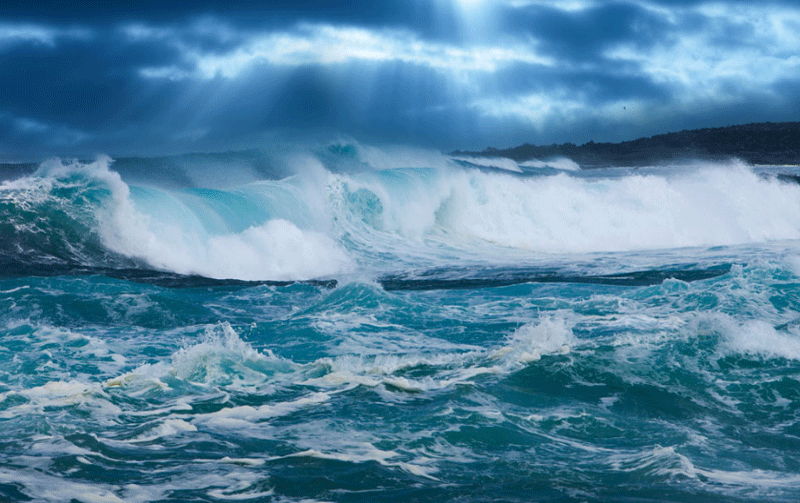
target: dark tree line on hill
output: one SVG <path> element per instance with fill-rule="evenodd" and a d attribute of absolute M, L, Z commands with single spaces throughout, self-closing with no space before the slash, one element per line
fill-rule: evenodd
<path fill-rule="evenodd" d="M 570 143 L 541 146 L 527 144 L 507 149 L 489 148 L 482 152 L 454 152 L 453 155 L 466 155 L 490 157 L 507 157 L 519 162 L 534 159 L 544 160 L 560 157 L 567 157 L 584 167 L 622 166 L 627 167 L 652 165 L 678 161 L 698 160 L 724 160 L 736 158 L 751 164 L 780 165 L 800 165 L 800 122 L 762 123 L 681 131 L 617 143 L 602 143 L 590 142 L 580 145 Z"/>

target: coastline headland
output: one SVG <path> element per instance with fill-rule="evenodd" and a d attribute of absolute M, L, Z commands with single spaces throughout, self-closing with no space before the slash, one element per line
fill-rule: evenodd
<path fill-rule="evenodd" d="M 480 152 L 455 151 L 452 155 L 464 155 L 480 157 L 504 157 L 520 162 L 536 159 L 545 160 L 562 157 L 568 158 L 585 168 L 617 166 L 630 167 L 654 165 L 691 160 L 708 160 L 721 161 L 735 158 L 754 165 L 800 165 L 800 122 L 771 123 L 767 122 L 714 128 L 695 129 L 656 135 L 618 143 L 600 143 L 592 141 L 581 145 L 571 143 L 544 145 L 525 144 L 505 149 L 489 148 Z"/>

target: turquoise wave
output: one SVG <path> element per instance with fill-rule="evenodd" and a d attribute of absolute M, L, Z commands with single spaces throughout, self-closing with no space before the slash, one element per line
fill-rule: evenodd
<path fill-rule="evenodd" d="M 787 172 L 762 173 L 743 165 L 696 165 L 663 169 L 580 171 L 524 166 L 517 171 L 492 167 L 493 159 L 478 163 L 429 155 L 406 160 L 412 167 L 393 166 L 380 152 L 351 144 L 336 144 L 295 159 L 296 174 L 228 187 L 175 186 L 160 179 L 157 161 L 124 162 L 118 173 L 112 160 L 102 157 L 91 163 L 47 161 L 33 174 L 0 184 L 0 231 L 4 237 L 0 249 L 4 270 L 24 274 L 47 270 L 76 272 L 82 268 L 139 269 L 186 276 L 249 281 L 281 281 L 392 278 L 418 268 L 437 270 L 492 266 L 532 268 L 552 267 L 560 255 L 571 254 L 570 262 L 591 263 L 591 253 L 645 253 L 655 257 L 663 251 L 758 244 L 800 239 L 800 188 Z M 644 261 L 632 268 L 618 262 L 601 271 L 560 271 L 557 276 L 598 276 L 663 269 L 657 258 L 652 265 Z M 214 164 L 206 158 L 197 168 L 211 183 Z M 673 269 L 690 269 L 681 258 Z M 229 168 L 242 160 L 235 157 L 222 167 Z"/>

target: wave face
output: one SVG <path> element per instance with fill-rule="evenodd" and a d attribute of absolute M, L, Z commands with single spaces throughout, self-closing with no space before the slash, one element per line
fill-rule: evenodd
<path fill-rule="evenodd" d="M 495 264 L 524 262 L 559 254 L 577 254 L 738 245 L 800 239 L 800 185 L 762 176 L 743 164 L 707 165 L 621 172 L 612 170 L 587 172 L 529 168 L 531 164 L 515 165 L 520 172 L 509 170 L 507 158 L 498 169 L 491 169 L 491 158 L 477 168 L 460 159 L 449 160 L 431 155 L 430 163 L 439 167 L 377 168 L 367 162 L 386 165 L 375 154 L 356 157 L 357 145 L 351 145 L 329 152 L 299 161 L 300 174 L 276 180 L 257 181 L 232 188 L 180 188 L 126 183 L 106 157 L 91 163 L 48 161 L 33 175 L 6 182 L 0 188 L 4 240 L 1 252 L 6 263 L 25 271 L 31 264 L 118 268 L 144 267 L 186 275 L 245 280 L 301 280 L 348 276 L 357 271 L 392 273 L 398 264 L 423 266 L 462 265 L 489 260 Z"/>
<path fill-rule="evenodd" d="M 397 501 L 442 502 L 799 501 L 800 486 L 800 168 L 755 168 L 738 163 L 582 171 L 566 160 L 518 163 L 505 159 L 454 158 L 417 149 L 372 147 L 346 141 L 302 150 L 141 160 L 52 161 L 0 183 L 0 489 L 0 501 L 222 502 Z"/>

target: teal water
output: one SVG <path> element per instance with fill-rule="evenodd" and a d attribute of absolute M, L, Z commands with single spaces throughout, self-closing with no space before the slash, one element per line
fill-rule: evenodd
<path fill-rule="evenodd" d="M 0 501 L 152 502 L 225 501 L 623 501 L 627 502 L 796 501 L 800 496 L 800 187 L 770 172 L 736 164 L 577 172 L 553 169 L 500 171 L 432 157 L 425 166 L 384 166 L 365 156 L 354 169 L 349 149 L 347 162 L 317 154 L 315 166 L 292 176 L 212 187 L 148 184 L 146 171 L 127 172 L 102 159 L 92 163 L 49 162 L 33 174 L 0 184 Z"/>

